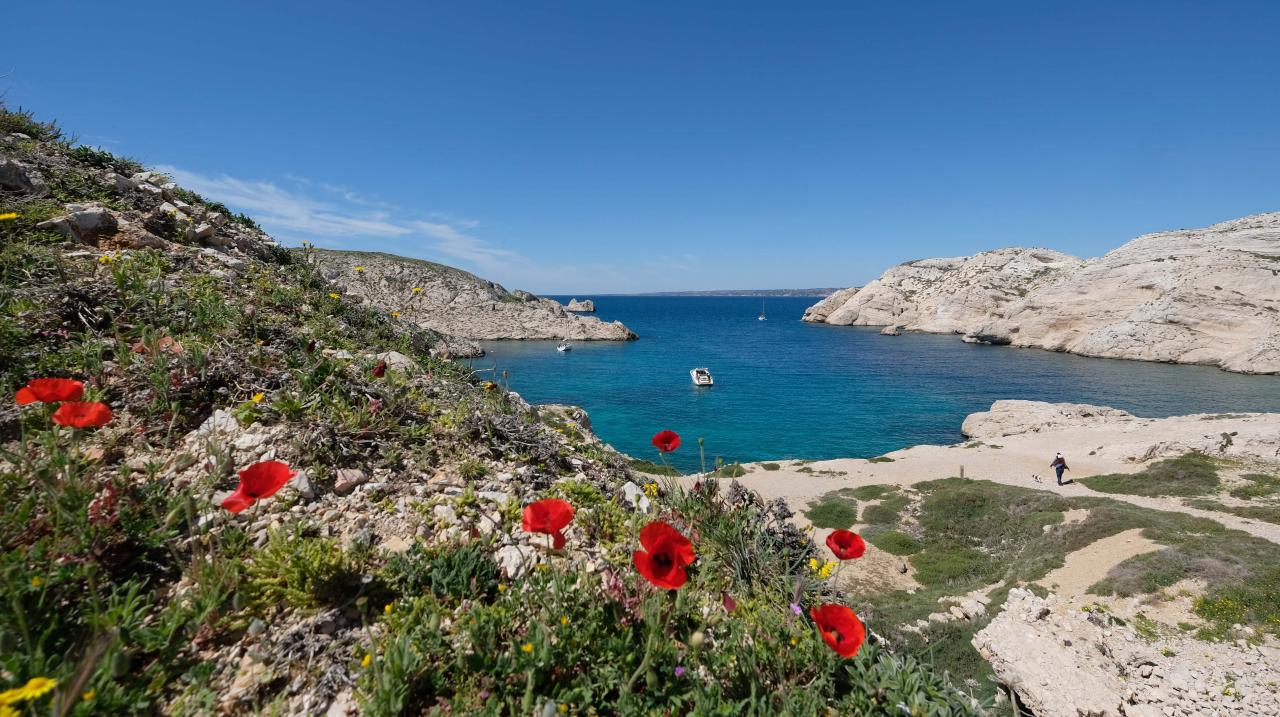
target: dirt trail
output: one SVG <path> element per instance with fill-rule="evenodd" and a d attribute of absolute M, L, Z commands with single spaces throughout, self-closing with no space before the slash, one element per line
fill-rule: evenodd
<path fill-rule="evenodd" d="M 1131 529 L 1096 541 L 1081 549 L 1068 554 L 1062 567 L 1055 569 L 1036 582 L 1053 591 L 1061 597 L 1083 596 L 1090 586 L 1104 579 L 1112 568 L 1128 559 L 1138 555 L 1159 550 L 1165 546 L 1143 537 L 1141 529 Z"/>
<path fill-rule="evenodd" d="M 1089 496 L 1114 499 L 1150 509 L 1177 512 L 1214 520 L 1228 527 L 1280 544 L 1280 525 L 1246 519 L 1224 513 L 1187 507 L 1178 498 L 1137 496 L 1094 492 L 1076 481 L 1057 487 L 1048 465 L 1059 445 L 1100 446 L 1115 438 L 1102 430 L 1071 429 L 1005 437 L 999 447 L 988 445 L 918 446 L 886 454 L 893 462 L 872 462 L 862 459 L 840 459 L 803 464 L 794 461 L 781 463 L 781 469 L 769 472 L 749 464 L 750 473 L 737 480 L 766 498 L 784 497 L 796 512 L 803 511 L 809 502 L 833 490 L 873 484 L 906 485 L 960 475 L 962 467 L 965 477 L 1021 487 L 1057 491 L 1066 496 Z M 1089 455 L 1067 455 L 1072 469 L 1068 477 L 1080 478 L 1101 474 L 1138 472 L 1148 464 L 1132 462 L 1110 451 Z M 1159 436 L 1151 436 L 1151 443 L 1157 442 Z"/>

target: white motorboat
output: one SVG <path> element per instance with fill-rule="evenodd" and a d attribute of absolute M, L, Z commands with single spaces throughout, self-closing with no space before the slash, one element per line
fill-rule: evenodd
<path fill-rule="evenodd" d="M 572 344 L 566 339 L 561 341 L 557 344 L 556 349 L 559 352 L 567 352 L 572 350 Z"/>
<path fill-rule="evenodd" d="M 690 370 L 691 379 L 696 386 L 710 386 L 714 385 L 714 380 L 708 368 L 695 368 Z"/>
<path fill-rule="evenodd" d="M 762 301 L 762 308 L 760 313 L 757 318 L 758 321 L 766 321 L 767 317 L 765 312 L 765 308 L 764 301 Z"/>

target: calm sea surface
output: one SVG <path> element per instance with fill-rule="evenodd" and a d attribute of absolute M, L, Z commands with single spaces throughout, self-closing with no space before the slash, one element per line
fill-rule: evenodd
<path fill-rule="evenodd" d="M 578 342 L 570 353 L 555 352 L 555 342 L 485 342 L 488 355 L 472 362 L 474 367 L 509 371 L 510 388 L 534 403 L 568 403 L 587 408 L 597 434 L 620 450 L 637 457 L 657 458 L 648 440 L 658 429 L 671 428 L 686 440 L 673 461 L 687 470 L 698 466 L 696 437 L 704 437 L 709 460 L 718 455 L 728 462 L 792 458 L 870 457 L 915 444 L 959 442 L 961 421 L 969 413 L 986 409 L 998 398 L 1103 404 L 1150 417 L 1199 412 L 1280 411 L 1280 376 L 1241 376 L 1211 368 L 1086 358 L 1037 350 L 964 344 L 958 337 L 910 334 L 894 337 L 879 336 L 879 329 L 805 324 L 799 318 L 815 298 L 777 298 L 766 300 L 767 321 L 757 321 L 761 300 L 735 297 L 660 297 L 578 296 L 595 300 L 601 320 L 619 319 L 642 337 L 633 343 Z M 694 388 L 687 371 L 696 366 L 707 366 L 715 376 L 715 387 Z"/>

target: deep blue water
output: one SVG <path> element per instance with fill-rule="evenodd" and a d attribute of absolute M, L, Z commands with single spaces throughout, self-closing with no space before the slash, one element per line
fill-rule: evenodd
<path fill-rule="evenodd" d="M 587 408 L 598 436 L 634 457 L 657 458 L 649 440 L 658 429 L 670 428 L 686 439 L 674 461 L 688 470 L 698 466 L 696 437 L 705 437 L 708 457 L 747 461 L 792 458 L 870 457 L 914 444 L 959 442 L 961 421 L 969 413 L 987 409 L 994 400 L 1010 398 L 1109 405 L 1148 417 L 1198 412 L 1280 411 L 1280 376 L 1241 376 L 1210 368 L 1087 358 L 1038 350 L 964 344 L 958 337 L 912 334 L 886 338 L 876 329 L 805 324 L 799 319 L 813 298 L 767 299 L 768 321 L 756 321 L 760 299 L 732 297 L 676 297 L 578 296 L 595 300 L 600 319 L 620 319 L 642 337 L 633 343 L 578 342 L 570 353 L 556 353 L 553 342 L 486 342 L 487 357 L 473 361 L 474 367 L 509 371 L 509 387 L 533 403 L 570 403 Z M 687 371 L 696 366 L 710 367 L 717 383 L 713 388 L 694 388 Z"/>

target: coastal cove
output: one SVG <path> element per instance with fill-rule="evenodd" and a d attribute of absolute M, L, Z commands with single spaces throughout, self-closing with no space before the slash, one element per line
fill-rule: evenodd
<path fill-rule="evenodd" d="M 486 356 L 470 362 L 475 369 L 501 380 L 505 370 L 510 388 L 532 403 L 566 403 L 585 407 L 600 438 L 634 457 L 657 460 L 648 438 L 661 427 L 678 431 L 687 442 L 671 459 L 684 471 L 698 469 L 697 437 L 705 437 L 708 462 L 719 456 L 727 462 L 874 456 L 913 445 L 957 443 L 965 415 L 987 409 L 997 399 L 1017 399 L 1109 405 L 1141 416 L 1158 417 L 1205 412 L 1280 412 L 1280 377 L 1239 375 L 1208 367 L 1089 358 L 1040 350 L 966 344 L 954 335 L 907 334 L 883 337 L 877 328 L 804 324 L 800 319 L 813 297 L 769 298 L 764 303 L 768 321 L 756 321 L 762 302 L 752 297 L 581 296 L 595 301 L 599 319 L 620 320 L 643 337 L 635 342 L 577 342 L 568 354 L 556 353 L 553 341 L 485 341 Z M 694 388 L 687 372 L 696 365 L 710 368 L 717 382 L 713 388 Z"/>

